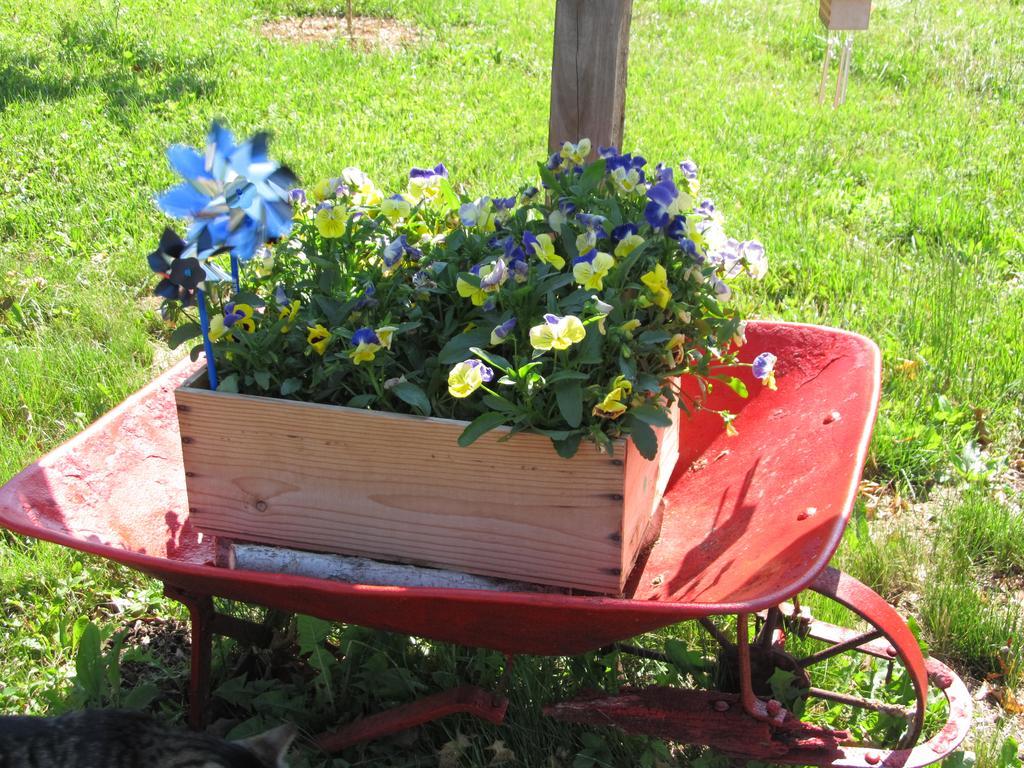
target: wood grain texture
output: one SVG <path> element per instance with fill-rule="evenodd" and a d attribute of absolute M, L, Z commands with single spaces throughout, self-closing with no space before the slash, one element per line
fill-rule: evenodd
<path fill-rule="evenodd" d="M 830 30 L 868 30 L 871 8 L 871 0 L 820 0 L 819 16 L 823 24 Z"/>
<path fill-rule="evenodd" d="M 557 0 L 551 84 L 551 101 L 549 121 L 549 148 L 555 152 L 567 139 L 574 142 L 585 137 L 592 141 L 592 157 L 600 146 L 622 147 L 629 40 L 632 0 Z"/>
<path fill-rule="evenodd" d="M 214 392 L 186 385 L 175 391 L 191 520 L 199 530 L 236 539 L 460 570 L 476 574 L 607 593 L 619 593 L 644 537 L 632 529 L 646 527 L 656 504 L 658 462 L 647 462 L 621 444 L 613 458 L 599 453 L 586 443 L 572 460 L 559 458 L 546 437 L 523 433 L 500 443 L 505 430 L 495 430 L 465 449 L 456 444 L 464 422 Z M 630 488 L 627 477 L 649 475 L 648 481 Z M 624 507 L 629 511 L 629 528 L 624 528 Z"/>

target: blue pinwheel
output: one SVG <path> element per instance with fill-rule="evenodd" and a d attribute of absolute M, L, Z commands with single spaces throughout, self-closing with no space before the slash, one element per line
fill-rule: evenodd
<path fill-rule="evenodd" d="M 267 149 L 268 135 L 260 132 L 237 146 L 231 132 L 215 121 L 211 126 L 204 155 L 190 147 L 176 144 L 167 150 L 170 166 L 186 180 L 156 198 L 157 205 L 167 214 L 194 220 L 187 237 L 194 241 L 202 232 L 207 232 L 216 247 L 230 250 L 233 260 L 248 261 L 263 243 L 279 240 L 290 232 L 292 224 L 292 202 L 289 190 L 297 184 L 297 179 L 289 169 L 270 160 Z"/>

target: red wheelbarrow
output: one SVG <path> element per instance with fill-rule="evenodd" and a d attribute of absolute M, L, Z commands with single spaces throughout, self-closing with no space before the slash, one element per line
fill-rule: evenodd
<path fill-rule="evenodd" d="M 611 647 L 644 655 L 658 654 L 623 642 L 640 634 L 686 620 L 697 620 L 721 646 L 720 659 L 733 670 L 731 690 L 626 689 L 613 696 L 591 695 L 547 708 L 547 714 L 564 720 L 611 726 L 684 743 L 709 745 L 731 756 L 789 764 L 835 766 L 921 766 L 937 761 L 961 743 L 970 722 L 971 701 L 961 680 L 937 659 L 924 659 L 917 641 L 897 612 L 862 583 L 828 566 L 851 513 L 877 407 L 880 376 L 878 349 L 855 334 L 813 326 L 762 322 L 748 325 L 744 361 L 767 349 L 778 355 L 778 392 L 747 382 L 752 395 L 745 400 L 723 387 L 715 390 L 709 406 L 738 412 L 739 437 L 728 437 L 718 416 L 704 411 L 682 425 L 679 461 L 666 494 L 661 537 L 636 565 L 623 597 L 364 585 L 215 566 L 216 541 L 190 527 L 172 390 L 195 368 L 186 362 L 170 370 L 80 434 L 19 474 L 0 490 L 0 526 L 117 561 L 163 581 L 167 594 L 189 606 L 192 627 L 191 720 L 201 725 L 207 695 L 212 633 L 257 640 L 261 627 L 214 611 L 214 596 L 376 628 L 515 654 L 567 655 Z M 358 721 L 319 740 L 329 751 L 458 711 L 501 722 L 507 705 L 503 696 L 467 685 Z M 805 723 L 768 694 L 767 680 L 779 668 L 792 674 L 807 698 L 906 719 L 904 735 L 892 745 L 852 745 L 847 732 Z M 903 665 L 916 699 L 910 707 L 815 686 L 816 670 L 843 652 Z M 798 601 L 806 588 L 841 604 L 862 619 L 856 629 L 816 620 Z M 945 694 L 947 716 L 927 741 L 920 743 L 930 687 Z M 796 635 L 819 639 L 814 652 L 793 652 Z M 735 632 L 726 632 L 710 618 L 736 615 Z"/>

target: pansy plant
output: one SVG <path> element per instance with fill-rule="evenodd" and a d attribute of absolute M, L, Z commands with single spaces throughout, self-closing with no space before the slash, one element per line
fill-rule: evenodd
<path fill-rule="evenodd" d="M 224 127 L 214 124 L 204 153 L 177 146 L 167 156 L 185 181 L 157 199 L 165 212 L 190 219 L 186 239 L 166 231 L 148 264 L 161 276 L 156 291 L 177 318 L 210 305 L 205 325 L 211 369 L 218 368 L 222 390 L 468 420 L 463 445 L 497 426 L 547 435 L 561 455 L 571 456 L 585 439 L 610 452 L 619 438 L 631 437 L 643 456 L 653 458 L 658 442 L 653 428 L 666 424 L 672 403 L 689 412 L 706 406 L 686 393 L 724 384 L 745 395 L 748 387 L 728 369 L 739 365 L 736 350 L 744 341 L 743 321 L 732 301 L 735 280 L 764 277 L 768 262 L 761 243 L 728 237 L 721 211 L 700 192 L 697 166 L 691 161 L 650 167 L 643 156 L 601 146 L 594 161 L 590 141 L 567 142 L 538 167 L 539 181 L 477 197 L 460 192 L 444 164 L 411 169 L 403 188 L 387 192 L 353 166 L 302 189 L 287 170 L 269 160 L 262 134 L 238 145 Z M 754 386 L 776 387 L 776 358 L 765 351 L 751 364 Z M 245 287 L 223 283 L 220 252 L 235 255 Z M 184 323 L 172 340 L 180 343 L 198 328 Z M 680 388 L 680 376 L 697 377 L 701 387 Z M 735 431 L 732 413 L 720 412 L 728 430 Z"/>

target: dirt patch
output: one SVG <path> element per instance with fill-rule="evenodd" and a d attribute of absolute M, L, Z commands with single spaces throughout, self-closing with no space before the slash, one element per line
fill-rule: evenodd
<path fill-rule="evenodd" d="M 381 50 L 392 52 L 419 42 L 423 36 L 417 28 L 406 22 L 394 19 L 357 16 L 353 16 L 351 30 L 346 16 L 317 15 L 311 16 L 278 18 L 265 22 L 260 30 L 267 39 L 296 43 L 325 43 L 337 41 L 346 41 L 351 45 L 367 50 Z"/>

